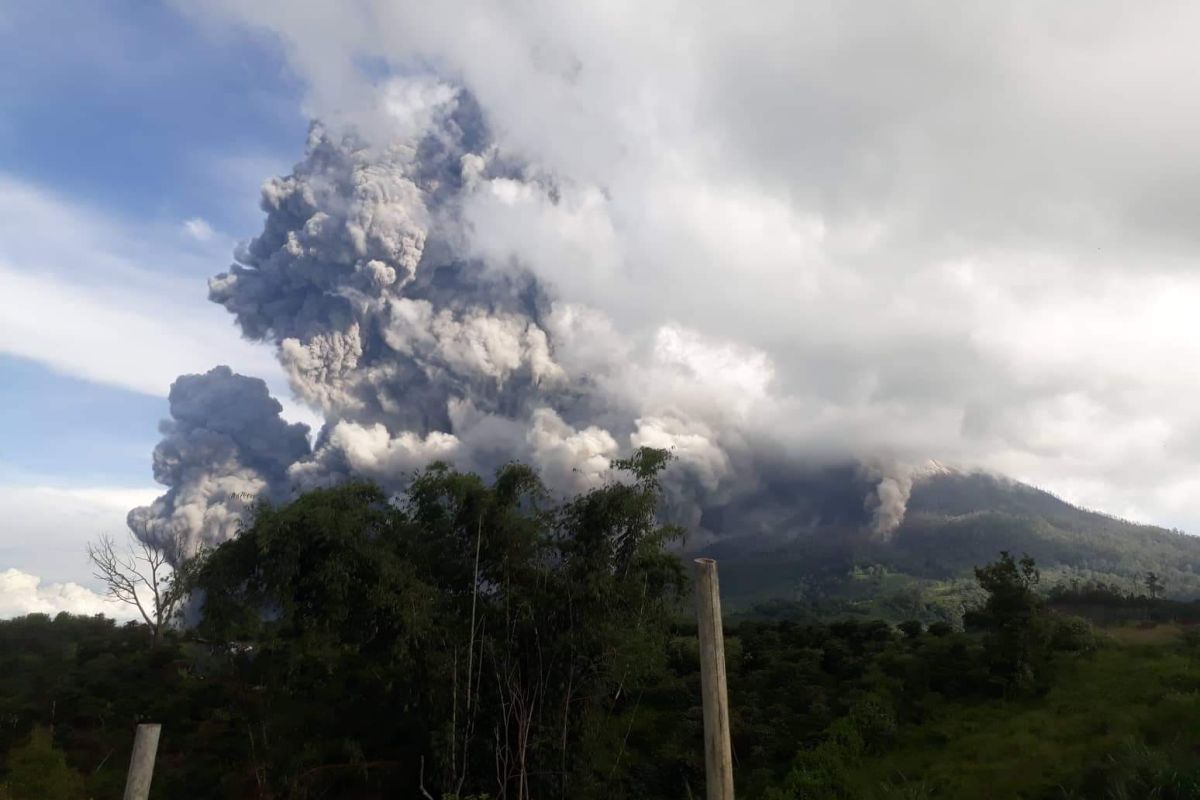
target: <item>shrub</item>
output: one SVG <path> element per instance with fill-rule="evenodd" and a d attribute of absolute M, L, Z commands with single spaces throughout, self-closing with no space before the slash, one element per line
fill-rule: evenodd
<path fill-rule="evenodd" d="M 8 757 L 8 774 L 4 790 L 0 791 L 0 798 L 10 797 L 14 800 L 76 800 L 84 795 L 82 778 L 67 765 L 64 754 L 53 746 L 49 728 L 36 727 L 33 731 L 27 744 L 12 751 Z"/>
<path fill-rule="evenodd" d="M 850 711 L 850 720 L 861 738 L 863 751 L 873 753 L 881 752 L 894 740 L 897 729 L 897 722 L 892 705 L 879 695 L 873 693 L 865 695 L 854 704 Z"/>
<path fill-rule="evenodd" d="M 1090 623 L 1080 617 L 1063 615 L 1054 618 L 1051 636 L 1051 646 L 1053 650 L 1071 653 L 1086 653 L 1094 649 L 1096 645 L 1096 638 Z"/>
<path fill-rule="evenodd" d="M 1200 772 L 1194 768 L 1181 770 L 1172 765 L 1164 752 L 1147 747 L 1143 742 L 1128 741 L 1088 769 L 1075 795 L 1081 797 L 1104 797 L 1121 799 L 1152 798 L 1159 800 L 1200 800 Z"/>

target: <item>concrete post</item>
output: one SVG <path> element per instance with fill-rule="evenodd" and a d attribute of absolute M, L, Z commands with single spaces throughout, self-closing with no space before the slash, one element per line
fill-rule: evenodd
<path fill-rule="evenodd" d="M 124 796 L 124 800 L 148 800 L 161 730 L 161 724 L 139 724 L 136 729 L 135 740 L 132 753 Z"/>
<path fill-rule="evenodd" d="M 733 800 L 734 796 L 723 634 L 717 565 L 713 559 L 695 559 L 697 613 L 704 723 L 707 800 Z"/>

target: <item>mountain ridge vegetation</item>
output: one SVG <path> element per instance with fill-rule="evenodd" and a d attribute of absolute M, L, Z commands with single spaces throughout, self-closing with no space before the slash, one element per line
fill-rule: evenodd
<path fill-rule="evenodd" d="M 283 506 L 262 505 L 237 538 L 195 558 L 176 578 L 204 611 L 196 625 L 155 635 L 151 625 L 84 617 L 32 615 L 0 622 L 0 800 L 102 800 L 119 796 L 135 724 L 150 720 L 164 725 L 152 799 L 237 800 L 380 800 L 399 796 L 451 800 L 532 800 L 538 798 L 685 800 L 702 794 L 704 775 L 698 650 L 685 566 L 672 544 L 683 532 L 658 520 L 666 451 L 643 450 L 614 466 L 629 476 L 563 501 L 551 497 L 530 469 L 511 463 L 490 481 L 437 464 L 418 474 L 408 495 L 397 501 L 368 483 L 312 491 Z M 1200 637 L 1182 624 L 1200 620 L 1200 603 L 1164 598 L 1164 578 L 1147 574 L 1140 594 L 1099 579 L 1050 584 L 1035 558 L 1018 550 L 993 553 L 963 571 L 958 566 L 1002 541 L 1050 546 L 1066 530 L 1068 543 L 1090 531 L 1057 505 L 1038 518 L 1019 508 L 978 511 L 962 498 L 944 525 L 927 522 L 951 501 L 915 491 L 913 516 L 889 543 L 846 530 L 846 540 L 813 539 L 802 598 L 755 605 L 728 617 L 724 636 L 738 795 L 753 800 L 920 800 L 924 798 L 1200 798 L 1195 718 L 1200 715 Z M 756 556 L 722 560 L 722 592 Z M 794 563 L 777 560 L 779 582 L 795 581 Z M 954 541 L 971 544 L 956 555 L 934 554 Z M 1028 543 L 1010 536 L 1014 530 L 1034 531 Z M 1047 502 L 1036 494 L 1011 503 Z"/>
<path fill-rule="evenodd" d="M 1159 575 L 1168 596 L 1184 600 L 1200 597 L 1200 537 L 1076 507 L 1043 490 L 989 473 L 944 471 L 915 482 L 903 523 L 887 538 L 873 536 L 859 525 L 798 525 L 771 538 L 732 537 L 697 551 L 720 560 L 729 609 L 745 613 L 754 607 L 785 602 L 821 615 L 864 614 L 897 620 L 909 617 L 950 620 L 976 599 L 970 571 L 1002 550 L 1027 553 L 1036 559 L 1048 585 L 1099 581 L 1137 592 L 1148 573 Z"/>

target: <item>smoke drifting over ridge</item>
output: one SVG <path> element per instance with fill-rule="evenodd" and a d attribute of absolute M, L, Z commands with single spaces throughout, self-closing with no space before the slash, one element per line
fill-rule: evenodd
<path fill-rule="evenodd" d="M 532 165 L 504 155 L 490 136 L 482 111 L 468 92 L 419 81 L 408 87 L 402 122 L 408 136 L 384 145 L 314 123 L 305 156 L 289 176 L 270 180 L 263 188 L 264 231 L 237 252 L 234 266 L 210 280 L 210 299 L 228 309 L 247 338 L 274 344 L 296 396 L 325 417 L 311 450 L 305 426 L 287 424 L 263 383 L 219 367 L 206 374 L 181 377 L 171 388 L 171 415 L 155 457 L 155 477 L 170 489 L 152 505 L 130 511 L 129 525 L 141 539 L 189 551 L 230 538 L 254 497 L 281 498 L 359 475 L 400 490 L 411 471 L 439 458 L 484 473 L 515 457 L 536 467 L 553 491 L 579 491 L 604 480 L 611 459 L 640 445 L 672 448 L 679 459 L 668 476 L 671 514 L 705 538 L 730 533 L 773 533 L 783 526 L 827 521 L 867 526 L 884 535 L 901 523 L 912 471 L 898 461 L 875 458 L 856 468 L 855 454 L 827 443 L 817 452 L 784 452 L 754 409 L 771 395 L 772 365 L 760 352 L 712 340 L 682 326 L 660 325 L 648 342 L 622 332 L 603 313 L 563 297 L 516 259 L 481 255 L 472 235 L 479 208 L 535 202 L 550 208 L 563 204 L 564 187 Z"/>

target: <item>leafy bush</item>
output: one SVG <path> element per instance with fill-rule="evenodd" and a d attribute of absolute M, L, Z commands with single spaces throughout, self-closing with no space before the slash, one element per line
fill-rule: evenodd
<path fill-rule="evenodd" d="M 1080 654 L 1092 651 L 1096 645 L 1096 638 L 1090 623 L 1079 617 L 1063 615 L 1055 615 L 1052 622 L 1051 647 L 1057 651 Z"/>
<path fill-rule="evenodd" d="M 897 722 L 892 704 L 879 694 L 871 693 L 858 699 L 851 708 L 848 718 L 849 722 L 857 732 L 861 745 L 861 751 L 868 753 L 877 753 L 885 749 L 894 740 L 897 730 Z"/>
<path fill-rule="evenodd" d="M 1151 748 L 1139 741 L 1125 741 L 1119 748 L 1088 768 L 1079 784 L 1067 796 L 1074 798 L 1104 798 L 1108 800 L 1200 800 L 1200 768 L 1194 765 L 1181 769 L 1172 763 L 1164 751 Z"/>

